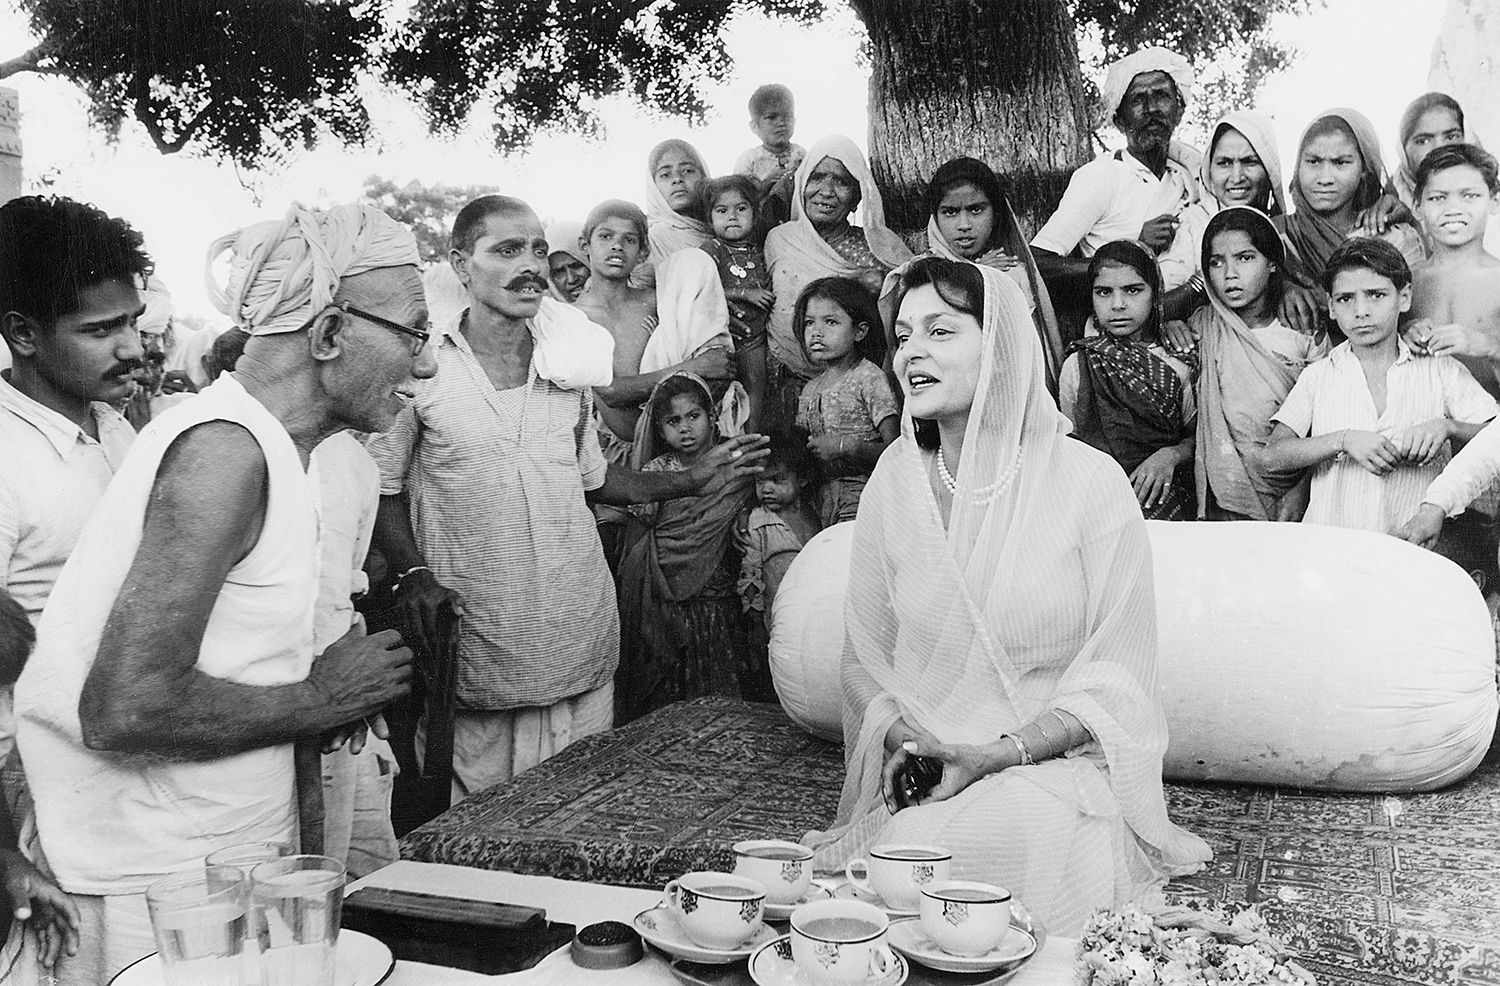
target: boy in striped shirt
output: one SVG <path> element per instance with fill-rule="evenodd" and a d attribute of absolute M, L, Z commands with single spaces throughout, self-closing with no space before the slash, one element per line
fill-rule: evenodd
<path fill-rule="evenodd" d="M 1310 504 L 1303 521 L 1393 533 L 1421 503 L 1423 493 L 1451 456 L 1450 444 L 1463 445 L 1500 411 L 1500 407 L 1460 363 L 1450 357 L 1415 355 L 1398 333 L 1398 323 L 1412 303 L 1411 270 L 1397 249 L 1382 240 L 1356 237 L 1343 245 L 1330 257 L 1324 277 L 1331 314 L 1348 340 L 1305 370 L 1272 420 L 1276 423 L 1264 453 L 1266 466 L 1278 472 L 1313 468 Z"/>

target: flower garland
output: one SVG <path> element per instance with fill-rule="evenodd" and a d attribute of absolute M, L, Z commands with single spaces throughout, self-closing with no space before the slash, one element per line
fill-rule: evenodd
<path fill-rule="evenodd" d="M 1133 905 L 1117 911 L 1098 911 L 1090 920 L 1080 940 L 1078 951 L 1080 986 L 1312 986 L 1316 983 L 1313 976 L 1290 959 L 1283 946 L 1266 931 L 1264 919 L 1251 907 L 1228 919 L 1221 910 L 1165 909 L 1153 914 Z"/>

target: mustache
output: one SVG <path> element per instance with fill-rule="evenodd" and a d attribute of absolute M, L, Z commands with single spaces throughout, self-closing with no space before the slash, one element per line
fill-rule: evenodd
<path fill-rule="evenodd" d="M 129 360 L 116 363 L 101 377 L 105 379 L 109 379 L 126 374 L 133 374 L 145 369 L 147 365 L 144 360 Z"/>
<path fill-rule="evenodd" d="M 539 291 L 546 291 L 548 283 L 538 275 L 520 275 L 505 285 L 506 290 L 516 291 L 528 288 L 533 288 Z"/>

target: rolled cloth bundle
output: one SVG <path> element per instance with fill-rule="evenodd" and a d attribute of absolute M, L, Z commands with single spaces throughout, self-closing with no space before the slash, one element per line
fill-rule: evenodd
<path fill-rule="evenodd" d="M 209 296 L 216 308 L 253 336 L 296 331 L 331 303 L 341 278 L 381 268 L 420 264 L 414 236 L 409 229 L 372 206 L 348 203 L 318 213 L 293 204 L 283 219 L 260 222 L 217 238 L 208 248 L 206 279 Z M 213 264 L 224 251 L 232 251 L 227 284 L 220 285 L 213 272 Z"/>
<path fill-rule="evenodd" d="M 171 294 L 165 283 L 155 274 L 148 279 L 145 290 L 141 294 L 146 310 L 137 318 L 137 330 L 142 333 L 159 335 L 165 333 L 174 313 L 174 308 Z"/>

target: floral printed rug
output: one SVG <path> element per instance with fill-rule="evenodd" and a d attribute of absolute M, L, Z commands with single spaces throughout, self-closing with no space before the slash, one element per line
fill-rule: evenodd
<path fill-rule="evenodd" d="M 1211 843 L 1216 858 L 1204 872 L 1180 879 L 1168 888 L 1172 900 L 1259 904 L 1267 921 L 1325 986 L 1421 984 L 1433 986 L 1500 986 L 1500 749 L 1497 743 L 1473 777 L 1444 791 L 1412 796 L 1346 795 L 1235 785 L 1167 785 L 1170 816 Z M 774 707 L 704 698 L 671 707 L 614 732 L 589 738 L 513 781 L 471 798 L 406 837 L 401 846 L 405 858 L 625 885 L 656 887 L 687 870 L 728 868 L 731 842 L 754 837 L 798 838 L 807 830 L 826 826 L 835 810 L 843 773 L 841 750 L 805 734 Z"/>

